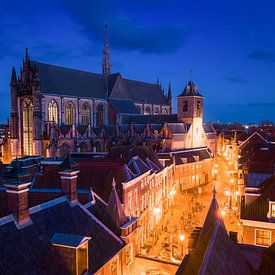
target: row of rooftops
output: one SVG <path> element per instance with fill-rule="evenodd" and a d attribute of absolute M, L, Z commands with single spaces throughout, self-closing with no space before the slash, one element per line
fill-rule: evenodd
<path fill-rule="evenodd" d="M 156 133 L 158 134 L 165 129 L 171 134 L 186 134 L 190 128 L 190 124 L 187 123 L 171 122 L 168 123 L 164 120 L 161 119 L 166 117 L 162 114 L 160 117 L 156 115 L 152 116 L 148 116 L 149 118 L 145 115 L 140 115 L 136 117 L 145 121 L 142 123 L 125 123 L 113 125 L 105 125 L 100 128 L 94 128 L 89 125 L 77 125 L 79 126 L 71 125 L 67 125 L 63 124 L 61 125 L 55 125 L 56 129 L 63 135 L 66 136 L 70 131 L 74 131 L 80 136 L 103 137 L 115 137 L 120 135 L 135 134 L 142 134 L 151 137 L 149 136 Z M 211 124 L 204 123 L 203 126 L 204 130 L 207 135 L 213 134 L 215 138 L 216 133 L 215 130 Z M 158 123 L 155 123 L 154 120 L 157 120 Z M 149 122 L 153 120 L 153 123 Z"/>
<path fill-rule="evenodd" d="M 64 258 L 52 248 L 52 245 L 76 249 L 84 243 L 88 243 L 89 267 L 88 272 L 92 274 L 118 253 L 125 245 L 124 241 L 120 238 L 121 226 L 128 235 L 129 231 L 137 228 L 137 218 L 126 217 L 116 190 L 115 180 L 113 179 L 112 187 L 109 197 L 108 204 L 91 190 L 87 206 L 83 205 L 71 196 L 65 197 L 63 192 L 73 192 L 74 188 L 77 189 L 74 178 L 78 173 L 79 164 L 74 161 L 69 155 L 60 163 L 61 189 L 55 185 L 55 189 L 43 189 L 51 196 L 47 198 L 45 192 L 39 200 L 42 190 L 31 187 L 28 193 L 29 179 L 29 168 L 42 162 L 39 158 L 33 157 L 25 158 L 13 162 L 10 169 L 5 173 L 2 182 L 7 189 L 0 187 L 0 210 L 1 214 L 4 206 L 9 213 L 14 214 L 0 218 L 0 251 L 2 251 L 0 268 L 3 272 L 30 274 L 67 274 L 71 271 L 64 263 Z M 13 200 L 13 193 L 8 190 L 15 187 L 19 189 L 18 202 Z M 18 213 L 13 213 L 14 208 L 10 208 L 13 203 L 18 203 Z M 63 175 L 66 179 L 65 190 L 61 179 Z M 31 207 L 33 198 L 40 203 Z M 77 190 L 80 201 L 83 192 Z M 26 192 L 30 195 L 26 198 L 22 192 Z M 24 209 L 26 203 L 29 210 Z M 23 168 L 24 163 L 29 166 Z M 71 186 L 68 190 L 67 185 Z"/>

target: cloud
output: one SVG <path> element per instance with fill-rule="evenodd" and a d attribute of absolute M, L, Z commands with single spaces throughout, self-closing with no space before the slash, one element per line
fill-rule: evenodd
<path fill-rule="evenodd" d="M 103 31 L 104 25 L 107 21 L 109 26 L 110 46 L 114 49 L 132 51 L 138 51 L 144 53 L 151 53 L 162 54 L 174 52 L 181 47 L 182 44 L 188 33 L 187 29 L 183 25 L 175 24 L 166 24 L 149 26 L 143 23 L 134 15 L 133 15 L 131 10 L 122 10 L 119 8 L 123 4 L 117 0 L 100 1 L 82 0 L 81 4 L 74 0 L 62 0 L 63 5 L 69 12 L 75 22 L 81 26 L 82 30 L 89 39 L 93 42 L 103 43 Z"/>
<path fill-rule="evenodd" d="M 226 77 L 224 78 L 228 81 L 234 84 L 244 84 L 248 82 L 244 79 L 244 78 L 240 76 L 239 72 L 235 71 L 231 71 L 229 75 Z"/>
<path fill-rule="evenodd" d="M 266 61 L 270 62 L 275 61 L 275 53 L 271 51 L 263 50 L 256 50 L 254 51 L 249 54 L 248 53 L 248 58 L 261 61 Z"/>

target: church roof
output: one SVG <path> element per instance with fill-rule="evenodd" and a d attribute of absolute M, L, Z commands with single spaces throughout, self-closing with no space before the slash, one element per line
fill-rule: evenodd
<path fill-rule="evenodd" d="M 60 94 L 70 96 L 74 96 L 100 98 L 105 98 L 106 86 L 106 79 L 103 75 L 89 72 L 82 71 L 74 69 L 68 68 L 36 62 L 32 62 L 32 64 L 37 65 L 41 82 L 41 92 L 47 94 Z"/>
<path fill-rule="evenodd" d="M 105 99 L 106 97 L 106 90 L 108 86 L 108 94 L 109 96 L 114 86 L 119 75 L 119 73 L 111 74 L 108 77 L 104 75 L 95 73 L 89 72 L 53 65 L 33 61 L 30 63 L 38 68 L 39 75 L 41 82 L 41 92 L 44 94 L 59 94 L 76 97 L 81 97 Z M 144 103 L 144 99 L 148 104 L 157 104 L 164 105 L 168 104 L 166 99 L 159 85 L 132 80 L 124 79 L 124 82 L 130 96 L 130 100 L 134 102 Z"/>
<path fill-rule="evenodd" d="M 135 104 L 131 101 L 129 100 L 115 99 L 111 99 L 109 100 L 116 112 L 116 113 L 121 114 L 138 114 L 140 113 L 138 109 Z"/>
<path fill-rule="evenodd" d="M 202 97 L 202 96 L 199 92 L 198 88 L 191 79 L 185 87 L 183 91 L 179 96 L 179 97 L 182 96 L 197 96 Z"/>
<path fill-rule="evenodd" d="M 162 91 L 160 86 L 157 84 L 147 83 L 139 81 L 127 79 L 124 79 L 126 85 L 130 96 L 131 100 L 138 103 L 153 104 L 165 105 L 169 105 L 167 99 L 164 95 Z"/>

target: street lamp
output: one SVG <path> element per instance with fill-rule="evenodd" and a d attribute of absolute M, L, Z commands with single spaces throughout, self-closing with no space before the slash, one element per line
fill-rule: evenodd
<path fill-rule="evenodd" d="M 221 210 L 221 216 L 224 217 L 226 216 L 226 211 L 225 210 Z"/>
<path fill-rule="evenodd" d="M 227 197 L 231 195 L 231 193 L 227 188 L 225 191 L 225 196 L 227 196 Z"/>
<path fill-rule="evenodd" d="M 180 234 L 179 237 L 180 242 L 181 240 L 181 254 L 183 257 L 183 243 L 185 239 L 185 235 L 184 234 Z"/>

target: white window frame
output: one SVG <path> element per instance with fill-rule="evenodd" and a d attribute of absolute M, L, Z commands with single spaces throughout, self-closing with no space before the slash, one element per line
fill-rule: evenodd
<path fill-rule="evenodd" d="M 256 246 L 267 247 L 269 247 L 271 244 L 272 236 L 272 232 L 273 231 L 262 228 L 255 228 L 254 243 Z M 270 235 L 269 240 L 269 245 L 266 246 L 266 245 L 257 244 L 256 242 L 257 238 L 257 231 L 265 231 L 269 232 Z"/>

